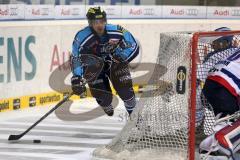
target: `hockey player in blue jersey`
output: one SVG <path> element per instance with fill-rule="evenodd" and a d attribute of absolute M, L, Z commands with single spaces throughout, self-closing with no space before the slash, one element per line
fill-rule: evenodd
<path fill-rule="evenodd" d="M 72 57 L 78 57 L 84 54 L 91 54 L 101 58 L 104 62 L 104 66 L 100 73 L 94 81 L 88 82 L 91 94 L 95 98 L 97 102 L 108 116 L 112 116 L 114 113 L 114 109 L 112 105 L 112 92 L 110 86 L 110 80 L 117 93 L 124 102 L 127 111 L 130 115 L 132 111 L 136 104 L 135 95 L 133 89 L 131 76 L 129 71 L 128 64 L 131 61 L 137 56 L 139 52 L 139 48 L 138 44 L 132 34 L 121 26 L 117 25 L 108 24 L 106 14 L 100 7 L 94 7 L 89 9 L 86 15 L 89 25 L 77 33 L 74 39 L 72 47 Z M 72 69 L 73 75 L 71 79 L 72 89 L 74 94 L 79 95 L 87 89 L 85 89 L 84 78 L 83 74 L 85 70 L 83 66 L 75 66 L 73 65 Z M 73 59 L 73 63 L 75 63 Z"/>

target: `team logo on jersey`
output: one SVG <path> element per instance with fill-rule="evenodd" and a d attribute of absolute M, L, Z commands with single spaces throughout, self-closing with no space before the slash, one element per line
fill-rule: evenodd
<path fill-rule="evenodd" d="M 176 90 L 178 94 L 184 94 L 186 90 L 186 67 L 182 66 L 179 66 L 177 70 L 177 79 Z"/>
<path fill-rule="evenodd" d="M 122 27 L 123 26 L 117 25 L 117 29 L 121 32 L 124 33 L 128 31 Z"/>
<path fill-rule="evenodd" d="M 108 43 L 112 45 L 116 45 L 121 41 L 118 39 L 109 39 Z"/>

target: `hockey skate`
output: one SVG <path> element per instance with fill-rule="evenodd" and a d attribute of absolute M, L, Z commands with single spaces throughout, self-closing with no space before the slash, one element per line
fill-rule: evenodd
<path fill-rule="evenodd" d="M 109 116 L 113 116 L 114 112 L 114 109 L 112 105 L 108 105 L 110 106 L 105 107 L 107 106 L 101 106 L 105 113 Z"/>

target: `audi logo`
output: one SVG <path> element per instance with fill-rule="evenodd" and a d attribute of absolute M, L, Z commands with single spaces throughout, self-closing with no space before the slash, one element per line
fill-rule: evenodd
<path fill-rule="evenodd" d="M 50 12 L 49 8 L 43 8 L 41 9 L 42 13 L 41 15 L 45 15 L 43 16 L 49 15 L 49 11 Z"/>
<path fill-rule="evenodd" d="M 107 8 L 106 10 L 108 15 L 115 15 L 115 9 L 113 8 Z"/>
<path fill-rule="evenodd" d="M 18 15 L 17 10 L 17 8 L 10 8 L 10 16 L 14 16 Z"/>
<path fill-rule="evenodd" d="M 144 15 L 154 15 L 154 9 L 152 8 L 148 8 L 144 9 Z"/>
<path fill-rule="evenodd" d="M 186 11 L 186 15 L 193 16 L 197 16 L 198 14 L 198 9 L 187 9 Z"/>
<path fill-rule="evenodd" d="M 73 8 L 72 10 L 72 14 L 73 16 L 77 16 L 80 15 L 80 9 L 78 8 Z"/>
<path fill-rule="evenodd" d="M 232 10 L 232 16 L 240 16 L 240 10 L 234 9 L 236 10 Z"/>

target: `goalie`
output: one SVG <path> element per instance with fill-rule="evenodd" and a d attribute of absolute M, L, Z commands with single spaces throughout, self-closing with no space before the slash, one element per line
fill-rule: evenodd
<path fill-rule="evenodd" d="M 117 93 L 124 102 L 127 111 L 130 115 L 132 111 L 136 104 L 135 96 L 132 85 L 132 81 L 129 69 L 127 64 L 131 61 L 137 56 L 139 52 L 139 48 L 138 44 L 130 32 L 129 32 L 122 27 L 118 25 L 107 24 L 106 13 L 99 7 L 94 7 L 89 9 L 86 15 L 89 25 L 77 33 L 74 39 L 72 47 L 72 64 L 77 64 L 76 59 L 82 55 L 87 54 L 94 55 L 101 58 L 103 62 L 103 68 L 99 68 L 100 73 L 94 81 L 88 82 L 91 94 L 95 98 L 97 102 L 108 116 L 112 116 L 114 114 L 114 110 L 112 104 L 112 92 L 110 86 L 110 80 Z M 84 67 L 80 65 L 73 65 L 72 68 L 73 75 L 71 79 L 72 89 L 74 94 L 79 95 L 86 90 L 83 75 L 85 71 Z"/>
<path fill-rule="evenodd" d="M 233 36 L 226 36 L 217 39 L 212 43 L 220 49 L 217 54 L 223 51 L 231 53 L 225 58 L 217 62 L 214 67 L 210 69 L 202 91 L 205 97 L 211 105 L 213 109 L 215 116 L 219 119 L 215 125 L 214 129 L 214 133 L 202 141 L 200 145 L 200 150 L 202 153 L 206 153 L 207 157 L 212 157 L 212 159 L 217 159 L 221 157 L 227 157 L 230 159 L 234 160 L 234 155 L 240 148 L 240 122 L 239 115 L 234 117 L 239 119 L 233 120 L 234 116 L 240 109 L 240 49 L 232 46 Z M 232 119 L 227 117 L 232 115 Z"/>

